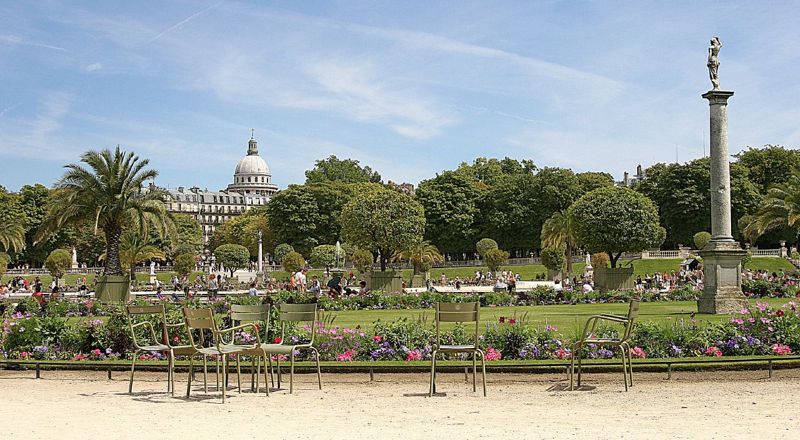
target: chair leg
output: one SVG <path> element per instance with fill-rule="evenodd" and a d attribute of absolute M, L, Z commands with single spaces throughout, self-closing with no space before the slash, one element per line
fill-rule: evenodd
<path fill-rule="evenodd" d="M 633 387 L 633 377 L 632 360 L 632 356 L 631 347 L 626 343 L 625 345 L 627 350 L 628 356 L 628 370 L 629 382 L 629 386 Z"/>
<path fill-rule="evenodd" d="M 293 390 L 293 384 L 294 364 L 295 355 L 294 357 L 294 351 L 293 349 L 291 354 L 290 361 L 290 394 L 292 394 Z"/>
<path fill-rule="evenodd" d="M 277 356 L 276 354 L 276 359 L 277 379 L 277 389 L 280 390 L 281 388 L 281 373 L 280 358 L 280 354 L 278 354 Z"/>
<path fill-rule="evenodd" d="M 194 370 L 193 365 L 194 355 L 190 355 L 189 358 L 189 368 L 187 384 L 187 394 L 186 392 L 187 399 L 190 395 L 191 386 Z"/>
<path fill-rule="evenodd" d="M 203 371 L 204 391 L 206 393 L 208 393 L 207 374 L 207 356 L 203 354 Z"/>
<path fill-rule="evenodd" d="M 624 379 L 625 390 L 627 393 L 628 389 L 627 366 L 626 363 L 626 355 L 624 346 L 620 345 L 620 347 L 622 354 L 623 379 Z"/>
<path fill-rule="evenodd" d="M 480 355 L 481 355 L 482 371 L 483 393 L 484 397 L 488 396 L 487 395 L 486 382 L 486 369 L 485 358 L 485 354 L 483 351 L 479 351 Z"/>
<path fill-rule="evenodd" d="M 436 355 L 437 353 L 435 349 L 432 353 L 431 362 L 431 369 L 430 384 L 429 397 L 433 397 L 433 395 L 435 391 L 435 367 Z"/>
<path fill-rule="evenodd" d="M 222 360 L 221 362 L 222 366 L 222 378 L 223 382 L 222 391 L 222 402 L 224 405 L 226 398 L 226 394 L 228 369 L 228 365 L 227 356 L 221 354 Z M 219 356 L 216 364 L 219 366 Z M 219 368 L 216 370 L 219 371 Z"/>
<path fill-rule="evenodd" d="M 577 356 L 577 385 L 580 389 L 581 384 L 582 366 L 582 358 L 581 354 L 582 350 L 582 344 L 578 344 L 576 349 L 573 353 L 573 356 Z"/>
<path fill-rule="evenodd" d="M 266 395 L 269 396 L 270 390 L 270 384 L 269 384 L 267 376 L 268 364 L 269 363 L 271 368 L 271 361 L 268 361 L 268 359 L 269 355 L 265 353 L 264 355 L 265 359 L 264 366 L 264 377 L 265 383 Z M 260 357 L 258 363 L 259 367 L 258 367 L 260 371 Z M 270 376 L 271 374 L 271 369 L 270 371 Z"/>
<path fill-rule="evenodd" d="M 275 378 L 273 372 L 273 367 L 271 355 L 268 354 L 267 357 L 265 364 L 265 368 L 267 368 L 268 366 L 271 385 L 273 387 L 275 387 Z M 265 383 L 266 386 L 270 386 L 268 385 Z"/>
<path fill-rule="evenodd" d="M 258 380 L 260 372 L 260 362 L 261 358 L 251 357 L 251 392 L 258 392 Z M 256 358 L 258 361 L 258 367 L 256 370 Z"/>
<path fill-rule="evenodd" d="M 132 388 L 134 377 L 134 375 L 136 360 L 138 356 L 139 350 L 136 350 L 133 357 L 131 367 L 130 379 L 129 386 L 129 394 L 132 394 Z"/>
<path fill-rule="evenodd" d="M 240 355 L 238 354 L 236 355 L 237 371 L 237 381 L 238 391 L 240 395 L 241 393 L 241 374 L 240 359 Z"/>
<path fill-rule="evenodd" d="M 170 351 L 170 365 L 169 374 L 170 390 L 173 397 L 175 393 L 175 365 L 176 361 L 175 357 L 174 352 Z"/>
<path fill-rule="evenodd" d="M 321 376 L 321 370 L 319 358 L 319 353 L 317 349 L 313 347 L 312 348 L 313 352 L 314 350 L 317 369 L 318 377 L 319 389 L 321 390 L 322 389 Z"/>
<path fill-rule="evenodd" d="M 477 358 L 478 354 L 475 350 L 472 354 L 473 366 L 473 392 L 476 392 L 476 388 Z"/>
<path fill-rule="evenodd" d="M 576 358 L 575 354 L 576 352 L 574 344 L 573 346 L 572 353 L 569 372 L 569 391 L 573 391 L 574 389 L 574 385 L 575 365 L 575 358 Z"/>
<path fill-rule="evenodd" d="M 220 355 L 216 355 L 215 359 L 216 371 L 215 370 L 216 376 L 216 391 L 219 391 L 220 389 Z"/>

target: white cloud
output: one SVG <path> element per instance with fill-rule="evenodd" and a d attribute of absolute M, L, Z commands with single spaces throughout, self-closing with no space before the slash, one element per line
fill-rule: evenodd
<path fill-rule="evenodd" d="M 97 71 L 103 69 L 103 65 L 99 62 L 96 62 L 85 66 L 83 69 L 86 72 L 92 72 Z"/>

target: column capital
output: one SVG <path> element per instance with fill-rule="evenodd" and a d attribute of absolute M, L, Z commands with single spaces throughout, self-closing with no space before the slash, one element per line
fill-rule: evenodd
<path fill-rule="evenodd" d="M 709 105 L 723 105 L 727 104 L 727 100 L 734 95 L 733 91 L 712 90 L 707 92 L 702 95 L 702 97 L 709 100 Z"/>

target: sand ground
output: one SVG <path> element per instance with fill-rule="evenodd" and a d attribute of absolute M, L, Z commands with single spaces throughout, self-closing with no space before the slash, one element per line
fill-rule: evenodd
<path fill-rule="evenodd" d="M 32 371 L 0 371 L 0 408 L 3 422 L 0 438 L 70 439 L 74 438 L 145 439 L 163 438 L 220 439 L 280 438 L 285 439 L 372 439 L 501 438 L 508 439 L 563 438 L 603 439 L 607 438 L 688 439 L 775 438 L 800 439 L 800 370 L 780 370 L 769 380 L 765 371 L 739 372 L 676 372 L 668 382 L 665 374 L 637 373 L 635 386 L 626 394 L 619 374 L 588 374 L 582 390 L 566 392 L 564 377 L 554 374 L 489 374 L 488 397 L 473 393 L 463 374 L 440 374 L 439 395 L 427 398 L 427 374 L 376 374 L 373 382 L 367 374 L 323 374 L 324 390 L 317 390 L 314 375 L 297 375 L 294 394 L 278 390 L 269 396 L 231 390 L 230 398 L 223 406 L 217 392 L 202 393 L 202 385 L 195 387 L 191 398 L 185 398 L 186 374 L 178 373 L 178 398 L 165 394 L 165 374 L 138 372 L 133 395 L 127 395 L 126 374 L 117 371 L 109 381 L 104 372 L 42 372 L 42 379 L 34 379 Z"/>

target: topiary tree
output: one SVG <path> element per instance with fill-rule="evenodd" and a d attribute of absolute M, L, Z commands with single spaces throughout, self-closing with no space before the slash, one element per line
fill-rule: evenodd
<path fill-rule="evenodd" d="M 72 263 L 72 259 L 70 251 L 63 249 L 56 249 L 50 253 L 44 263 L 49 272 L 55 280 L 57 287 L 60 278 L 62 278 L 66 272 L 66 270 L 70 268 Z"/>
<path fill-rule="evenodd" d="M 602 251 L 597 253 L 591 254 L 591 263 L 594 268 L 603 267 L 603 268 L 608 267 L 609 261 L 608 255 Z"/>
<path fill-rule="evenodd" d="M 493 249 L 500 249 L 496 241 L 490 238 L 483 238 L 476 243 L 476 249 L 477 253 L 482 257 L 480 258 L 484 258 L 487 252 Z"/>
<path fill-rule="evenodd" d="M 503 250 L 497 249 L 489 249 L 485 254 L 483 258 L 490 272 L 495 272 L 499 270 L 502 264 L 504 264 L 508 259 L 510 255 L 509 252 Z"/>
<path fill-rule="evenodd" d="M 313 249 L 309 258 L 310 261 L 313 266 L 318 268 L 323 267 L 327 269 L 337 264 L 337 250 L 335 245 L 320 245 Z M 344 250 L 340 248 L 338 254 L 338 263 L 340 264 L 344 263 L 346 255 Z"/>
<path fill-rule="evenodd" d="M 362 249 L 358 249 L 353 252 L 352 259 L 353 264 L 356 269 L 362 274 L 366 273 L 372 268 L 372 264 L 374 260 L 373 254 L 370 251 Z"/>
<path fill-rule="evenodd" d="M 541 254 L 540 253 L 542 263 L 548 270 L 556 272 L 562 272 L 566 263 L 565 250 L 563 246 L 559 247 L 549 247 L 542 249 Z"/>
<path fill-rule="evenodd" d="M 343 206 L 342 213 L 342 236 L 344 240 L 361 248 L 380 252 L 381 271 L 385 271 L 387 263 L 396 250 L 404 249 L 415 243 L 422 242 L 425 226 L 424 210 L 421 204 L 405 194 L 382 187 L 369 188 L 357 195 Z"/>
<path fill-rule="evenodd" d="M 282 264 L 283 258 L 289 253 L 294 251 L 294 248 L 290 245 L 286 243 L 281 243 L 275 247 L 274 253 L 273 251 L 275 261 L 279 264 Z"/>
<path fill-rule="evenodd" d="M 180 253 L 175 256 L 173 260 L 173 267 L 176 272 L 180 275 L 181 279 L 186 279 L 195 267 L 196 265 L 196 260 L 194 255 L 190 253 Z"/>
<path fill-rule="evenodd" d="M 635 252 L 661 245 L 666 237 L 666 231 L 659 223 L 658 209 L 649 198 L 629 188 L 623 187 L 607 187 L 588 192 L 569 207 L 568 212 L 573 224 L 576 240 L 590 252 L 604 252 L 608 254 L 612 268 L 616 267 L 617 261 L 623 252 Z"/>
<path fill-rule="evenodd" d="M 250 255 L 248 249 L 244 246 L 236 244 L 226 244 L 218 247 L 214 250 L 214 254 L 216 257 L 216 261 L 222 264 L 230 271 L 231 277 L 233 277 L 235 271 L 248 266 Z"/>
<path fill-rule="evenodd" d="M 299 252 L 293 251 L 285 255 L 283 259 L 282 258 L 282 263 L 284 270 L 290 273 L 294 273 L 306 266 L 305 265 L 305 260 L 303 256 Z"/>
<path fill-rule="evenodd" d="M 710 233 L 706 231 L 702 231 L 694 234 L 693 238 L 695 249 L 702 250 L 710 241 L 712 237 Z"/>

